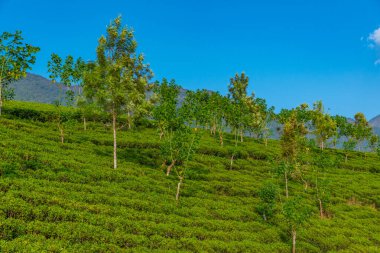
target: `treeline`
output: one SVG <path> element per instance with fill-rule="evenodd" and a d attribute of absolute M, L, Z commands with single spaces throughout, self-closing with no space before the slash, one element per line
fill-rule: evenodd
<path fill-rule="evenodd" d="M 121 17 L 117 17 L 107 28 L 106 35 L 99 38 L 95 60 L 86 62 L 81 58 L 75 59 L 71 55 L 63 59 L 57 53 L 52 55 L 47 67 L 50 79 L 60 87 L 60 94 L 55 104 L 56 112 L 43 119 L 56 122 L 61 143 L 65 142 L 66 127 L 70 120 L 67 114 L 67 106 L 77 108 L 74 119 L 83 121 L 83 131 L 87 130 L 88 120 L 100 120 L 111 126 L 113 137 L 113 167 L 117 169 L 117 134 L 119 130 L 130 130 L 143 119 L 152 119 L 161 141 L 161 160 L 167 176 L 174 172 L 178 179 L 176 199 L 179 203 L 181 187 L 186 177 L 188 162 L 192 160 L 199 147 L 199 142 L 204 132 L 209 132 L 223 148 L 225 144 L 225 133 L 230 132 L 233 136 L 233 147 L 230 151 L 229 169 L 233 169 L 233 164 L 239 150 L 239 144 L 245 141 L 245 136 L 249 135 L 261 141 L 267 146 L 271 134 L 273 121 L 281 123 L 276 129 L 281 135 L 281 155 L 274 162 L 277 175 L 282 179 L 286 201 L 281 210 L 290 225 L 294 251 L 297 229 L 309 218 L 310 210 L 300 197 L 291 197 L 288 187 L 289 180 L 296 179 L 307 188 L 311 183 L 304 179 L 305 166 L 309 166 L 305 160 L 311 149 L 318 146 L 321 151 L 311 166 L 317 171 L 327 166 L 328 162 L 323 152 L 326 146 L 336 147 L 340 139 L 343 141 L 343 147 L 346 152 L 346 163 L 351 150 L 357 149 L 364 150 L 366 144 L 372 151 L 379 151 L 379 139 L 374 134 L 363 113 L 356 113 L 354 122 L 349 122 L 345 117 L 328 115 L 321 101 L 317 101 L 312 107 L 303 104 L 291 110 L 285 109 L 276 114 L 274 108 L 267 105 L 265 100 L 248 93 L 249 78 L 243 73 L 231 77 L 227 96 L 205 90 L 188 91 L 183 101 L 179 102 L 180 87 L 174 80 L 170 81 L 166 79 L 152 83 L 153 72 L 145 62 L 143 54 L 138 53 L 137 46 L 132 30 L 122 25 Z M 25 75 L 34 62 L 38 48 L 24 43 L 20 32 L 13 33 L 3 33 L 0 38 L 0 66 L 0 115 L 3 100 L 11 98 L 12 94 L 9 84 Z M 260 191 L 261 204 L 256 208 L 266 222 L 273 215 L 278 197 L 277 185 L 268 182 Z M 327 215 L 324 204 L 327 191 L 317 173 L 313 185 L 315 189 L 321 219 Z M 74 93 L 69 87 L 80 86 L 79 93 Z"/>

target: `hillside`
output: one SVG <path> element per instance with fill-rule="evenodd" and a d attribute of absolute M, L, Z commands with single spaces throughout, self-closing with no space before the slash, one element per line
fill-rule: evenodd
<path fill-rule="evenodd" d="M 282 187 L 282 182 L 273 172 L 273 161 L 279 154 L 278 141 L 270 141 L 268 147 L 248 137 L 241 145 L 241 149 L 233 168 L 229 170 L 229 155 L 232 139 L 227 135 L 226 147 L 220 147 L 217 141 L 206 132 L 202 134 L 201 146 L 189 168 L 179 204 L 175 203 L 175 192 L 178 180 L 174 173 L 167 178 L 161 165 L 158 133 L 156 129 L 144 128 L 119 132 L 119 169 L 112 169 L 112 132 L 102 124 L 91 122 L 87 131 L 82 130 L 81 122 L 71 123 L 66 139 L 68 143 L 60 144 L 58 130 L 55 123 L 21 118 L 28 114 L 19 113 L 17 117 L 8 112 L 22 111 L 24 107 L 29 110 L 53 112 L 53 106 L 30 103 L 10 102 L 4 107 L 5 117 L 0 119 L 0 202 L 0 252 L 290 252 L 291 242 L 288 226 L 281 212 L 283 194 L 276 206 L 276 215 L 267 223 L 257 212 L 258 190 L 268 179 Z M 303 177 L 311 183 L 307 189 L 295 178 L 289 182 L 290 195 L 307 197 L 313 209 L 313 215 L 304 228 L 299 230 L 297 245 L 299 252 L 380 252 L 380 183 L 380 159 L 373 154 L 368 154 L 365 159 L 361 153 L 351 152 L 348 164 L 343 162 L 343 152 L 335 150 L 326 150 L 326 154 L 334 163 L 325 169 L 324 175 L 330 180 L 331 193 L 327 218 L 320 219 L 318 215 L 312 168 L 306 168 Z"/>

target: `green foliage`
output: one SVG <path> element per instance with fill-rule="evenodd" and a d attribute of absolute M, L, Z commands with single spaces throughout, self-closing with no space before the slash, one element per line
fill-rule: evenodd
<path fill-rule="evenodd" d="M 289 199 L 284 203 L 283 208 L 283 213 L 289 225 L 292 237 L 292 253 L 296 252 L 296 242 L 297 232 L 301 226 L 305 224 L 307 222 L 311 215 L 312 210 L 310 208 L 302 197 L 294 197 L 290 199 Z"/>
<path fill-rule="evenodd" d="M 357 144 L 357 141 L 353 139 L 349 139 L 343 143 L 343 148 L 345 152 L 346 156 L 345 158 L 347 163 L 348 156 L 350 152 L 354 150 Z"/>
<path fill-rule="evenodd" d="M 308 132 L 304 122 L 305 121 L 301 111 L 301 116 L 299 110 L 294 110 L 286 119 L 284 123 L 283 129 L 283 133 L 281 137 L 282 156 L 287 162 L 292 163 L 296 163 L 299 154 L 304 146 L 305 141 L 305 137 Z"/>
<path fill-rule="evenodd" d="M 230 83 L 228 87 L 229 92 L 228 96 L 231 101 L 228 109 L 227 124 L 234 130 L 235 134 L 235 142 L 237 143 L 238 134 L 243 140 L 244 129 L 245 130 L 248 124 L 247 122 L 250 118 L 249 110 L 247 102 L 248 97 L 247 94 L 247 90 L 249 79 L 244 73 L 240 74 L 236 74 L 235 77 L 230 79 Z"/>
<path fill-rule="evenodd" d="M 61 143 L 64 143 L 66 132 L 66 127 L 67 123 L 64 115 L 63 114 L 62 105 L 65 104 L 68 106 L 73 106 L 75 101 L 75 94 L 71 87 L 74 85 L 79 85 L 82 81 L 83 73 L 86 65 L 81 58 L 78 58 L 74 65 L 74 58 L 70 55 L 65 58 L 63 65 L 61 57 L 54 53 L 51 55 L 51 59 L 48 63 L 48 70 L 50 74 L 49 78 L 50 77 L 53 83 L 58 82 L 59 94 L 57 99 L 54 104 L 56 105 L 56 111 L 57 111 L 55 119 L 60 135 Z M 77 104 L 81 110 L 82 115 L 88 111 L 84 110 L 85 104 L 83 99 L 81 99 L 80 103 Z M 64 86 L 66 90 L 64 98 L 63 96 Z"/>
<path fill-rule="evenodd" d="M 210 114 L 211 110 L 210 105 L 210 93 L 206 90 L 199 90 L 195 91 L 187 91 L 185 98 L 182 104 L 181 110 L 181 114 L 185 117 L 186 121 L 198 128 L 201 126 L 207 126 L 209 123 L 211 115 Z"/>
<path fill-rule="evenodd" d="M 289 224 L 292 229 L 295 229 L 303 225 L 307 222 L 310 217 L 312 213 L 312 210 L 305 200 L 301 197 L 294 197 L 290 198 L 284 203 L 283 208 L 283 213 L 285 218 Z"/>
<path fill-rule="evenodd" d="M 3 32 L 0 36 L 0 104 L 0 117 L 2 112 L 3 100 L 13 98 L 13 93 L 12 89 L 9 89 L 9 85 L 13 82 L 18 80 L 21 78 L 26 76 L 26 71 L 30 69 L 35 62 L 36 58 L 35 54 L 40 50 L 39 48 L 26 43 L 23 41 L 22 32 L 17 30 L 15 33 Z"/>
<path fill-rule="evenodd" d="M 98 42 L 97 53 L 97 60 L 88 66 L 88 71 L 85 76 L 85 94 L 92 98 L 108 112 L 119 114 L 125 107 L 132 108 L 127 103 L 134 102 L 142 103 L 142 99 L 133 100 L 128 98 L 144 96 L 148 81 L 151 75 L 151 71 L 147 65 L 143 63 L 144 57 L 136 52 L 137 46 L 132 30 L 122 26 L 120 15 L 107 27 L 106 35 L 101 37 Z M 132 107 L 137 106 L 139 104 L 133 104 Z"/>
<path fill-rule="evenodd" d="M 209 122 L 211 134 L 215 136 L 218 131 L 219 142 L 222 147 L 224 143 L 224 138 L 223 134 L 225 131 L 226 124 L 228 117 L 229 109 L 229 105 L 230 101 L 227 97 L 223 96 L 217 92 L 212 92 L 210 96 L 208 105 L 207 106 L 209 113 Z"/>
<path fill-rule="evenodd" d="M 320 218 L 332 216 L 327 209 L 330 208 L 331 194 L 332 190 L 330 186 L 331 186 L 331 180 L 327 176 L 326 170 L 330 169 L 336 166 L 336 162 L 329 156 L 321 152 L 320 154 L 315 154 L 313 158 L 314 172 L 314 186 L 316 194 L 316 201 L 319 208 Z"/>
<path fill-rule="evenodd" d="M 372 127 L 370 126 L 363 113 L 358 113 L 355 115 L 354 130 L 353 136 L 359 145 L 359 150 L 361 149 L 360 144 L 365 140 L 369 140 L 372 134 Z"/>
<path fill-rule="evenodd" d="M 268 139 L 272 133 L 270 127 L 269 129 L 269 125 L 275 118 L 274 107 L 268 107 L 265 99 L 259 98 L 255 98 L 252 96 L 249 104 L 250 112 L 251 119 L 249 125 L 249 130 L 255 133 L 256 137 L 260 139 L 264 139 L 266 146 Z"/>
<path fill-rule="evenodd" d="M 111 22 L 106 31 L 106 35 L 101 37 L 98 41 L 97 54 L 97 60 L 87 65 L 84 77 L 84 92 L 87 98 L 94 102 L 101 108 L 112 116 L 112 125 L 114 144 L 113 157 L 115 170 L 117 167 L 117 128 L 119 116 L 124 113 L 127 115 L 127 123 L 130 129 L 134 121 L 142 115 L 148 114 L 148 110 L 150 103 L 146 99 L 146 92 L 148 88 L 148 82 L 152 75 L 152 73 L 148 65 L 144 63 L 144 56 L 137 53 L 137 43 L 134 38 L 132 30 L 122 26 L 122 21 L 120 16 Z"/>
<path fill-rule="evenodd" d="M 157 97 L 156 99 L 156 103 L 153 109 L 152 115 L 155 120 L 156 124 L 160 131 L 160 140 L 169 129 L 175 129 L 177 124 L 178 124 L 180 115 L 179 116 L 177 108 L 178 104 L 178 97 L 180 89 L 180 86 L 175 83 L 175 80 L 171 80 L 170 83 L 164 78 L 161 83 L 157 82 L 156 83 L 153 91 Z"/>
<path fill-rule="evenodd" d="M 372 152 L 376 152 L 377 147 L 379 144 L 379 136 L 378 136 L 375 134 L 371 134 L 371 138 L 370 136 L 368 145 L 370 149 Z"/>
<path fill-rule="evenodd" d="M 271 218 L 274 214 L 276 203 L 276 201 L 278 197 L 278 186 L 270 182 L 267 182 L 260 188 L 259 193 L 260 202 L 256 208 L 260 215 L 262 215 L 264 220 L 266 221 Z"/>
<path fill-rule="evenodd" d="M 199 135 L 196 130 L 192 129 L 189 127 L 183 125 L 175 130 L 170 130 L 165 137 L 162 143 L 161 152 L 162 150 L 162 156 L 164 160 L 170 163 L 174 161 L 178 165 L 182 165 L 186 162 L 193 157 L 194 154 L 197 149 L 199 140 Z"/>
<path fill-rule="evenodd" d="M 21 119 L 44 122 L 52 121 L 58 117 L 59 117 L 58 113 L 61 113 L 60 117 L 62 117 L 62 121 L 66 121 L 70 119 L 78 121 L 81 121 L 81 112 L 74 108 L 70 108 L 61 106 L 58 111 L 55 105 L 42 104 L 30 102 L 26 102 L 10 101 L 8 106 L 6 105 L 3 109 L 6 117 L 16 118 Z M 89 121 L 104 122 L 109 122 L 110 118 L 108 115 L 101 112 L 95 107 L 86 113 Z"/>
<path fill-rule="evenodd" d="M 321 149 L 324 149 L 325 143 L 328 139 L 336 135 L 337 128 L 337 124 L 331 116 L 324 112 L 324 108 L 322 102 L 323 101 L 318 101 L 314 104 L 314 108 L 312 117 L 312 121 L 315 128 L 314 132 L 317 137 L 318 142 Z"/>

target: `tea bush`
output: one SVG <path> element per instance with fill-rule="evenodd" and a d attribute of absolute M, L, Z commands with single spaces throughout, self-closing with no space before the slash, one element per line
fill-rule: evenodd
<path fill-rule="evenodd" d="M 10 102 L 4 108 L 5 117 L 0 120 L 0 252 L 289 252 L 291 245 L 288 225 L 281 211 L 284 200 L 282 182 L 273 172 L 273 163 L 281 153 L 278 141 L 270 140 L 268 146 L 249 138 L 238 146 L 232 170 L 229 165 L 230 155 L 234 151 L 232 137 L 226 133 L 224 147 L 206 132 L 202 133 L 200 148 L 189 166 L 188 173 L 183 185 L 180 204 L 176 205 L 175 196 L 177 181 L 176 175 L 166 176 L 160 158 L 160 142 L 158 132 L 147 122 L 140 124 L 137 129 L 120 131 L 119 138 L 119 169 L 112 169 L 112 133 L 108 126 L 101 122 L 107 122 L 94 117 L 86 132 L 82 128 L 81 121 L 75 109 L 65 108 L 69 119 L 75 120 L 66 137 L 67 142 L 61 145 L 55 123 L 50 120 L 55 111 L 53 106 L 32 103 Z M 305 159 L 302 169 L 303 180 L 308 182 L 307 188 L 298 176 L 289 180 L 289 195 L 302 196 L 314 212 L 305 226 L 297 232 L 297 249 L 301 252 L 380 252 L 380 215 L 378 209 L 380 205 L 380 161 L 378 155 L 350 152 L 348 163 L 344 163 L 344 154 L 341 150 L 325 149 L 324 154 L 327 158 L 323 165 L 316 165 L 313 150 Z M 315 194 L 315 172 L 312 166 L 323 166 L 323 175 L 330 180 L 331 195 L 327 218 L 319 219 Z M 260 190 L 268 180 L 279 185 L 280 194 L 275 204 L 266 200 Z M 266 222 L 263 218 L 261 206 L 270 202 L 271 217 Z"/>

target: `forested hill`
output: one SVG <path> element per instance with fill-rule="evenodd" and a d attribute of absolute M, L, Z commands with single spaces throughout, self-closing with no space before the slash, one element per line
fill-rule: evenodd
<path fill-rule="evenodd" d="M 15 90 L 15 100 L 45 103 L 51 104 L 57 99 L 59 92 L 58 85 L 54 84 L 48 79 L 36 74 L 28 73 L 26 78 L 20 80 L 12 84 L 12 86 Z M 380 136 L 380 115 L 377 116 L 368 122 L 373 126 L 375 132 Z M 181 102 L 185 96 L 186 92 L 186 89 L 181 89 L 179 101 Z"/>

